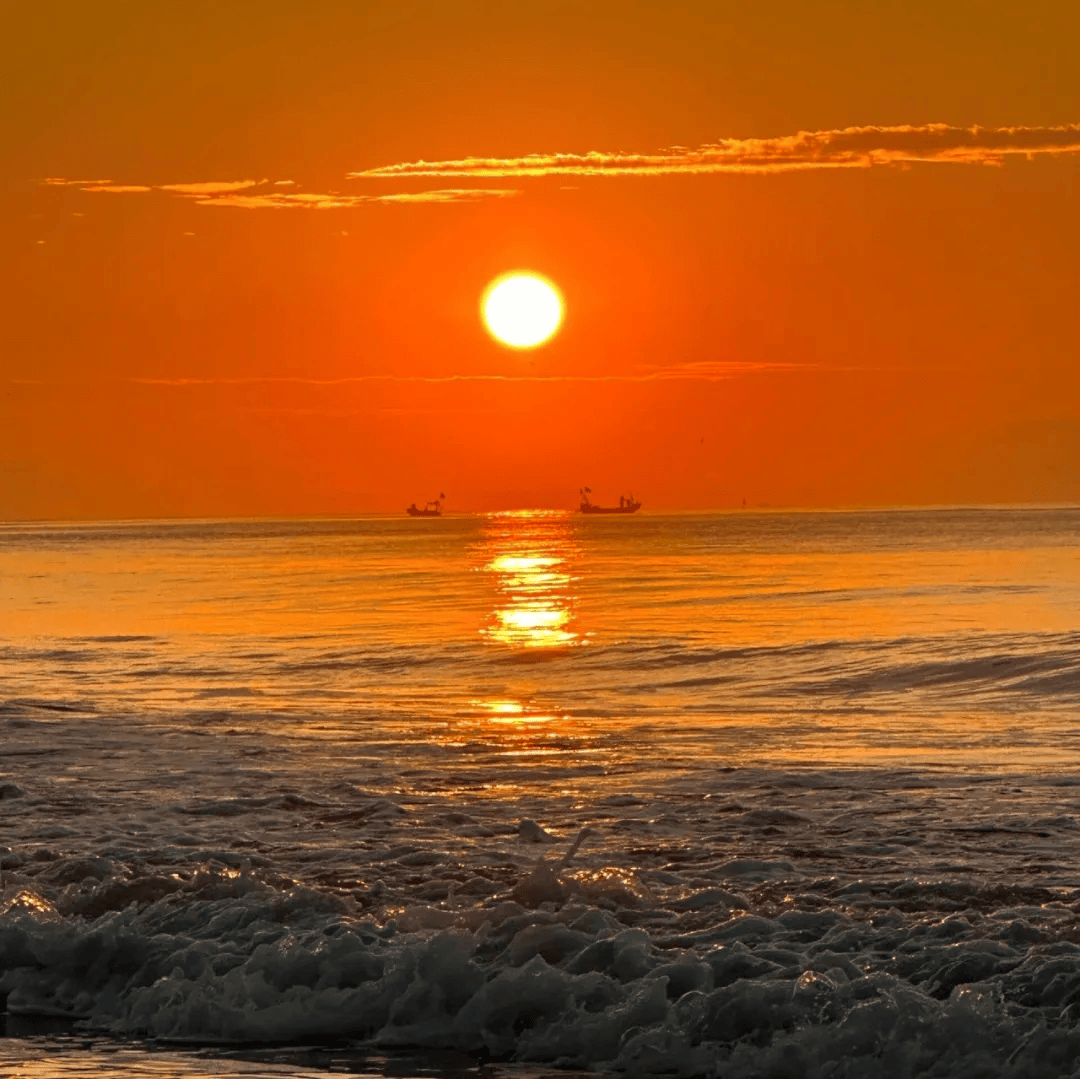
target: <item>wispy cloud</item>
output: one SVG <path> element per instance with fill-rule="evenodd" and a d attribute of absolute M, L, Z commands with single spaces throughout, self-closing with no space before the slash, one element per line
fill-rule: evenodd
<path fill-rule="evenodd" d="M 921 163 L 1001 165 L 1009 158 L 1057 157 L 1080 154 L 1080 123 L 1057 126 L 963 127 L 937 123 L 920 125 L 857 126 L 767 138 L 725 139 L 693 149 L 678 146 L 653 153 L 604 152 L 535 154 L 513 157 L 469 157 L 436 161 L 421 160 L 385 165 L 346 174 L 349 180 L 410 181 L 429 179 L 455 179 L 474 181 L 509 178 L 691 175 L 729 173 L 759 174 L 811 170 L 908 166 Z M 138 194 L 157 192 L 194 201 L 197 205 L 249 209 L 342 209 L 373 203 L 400 204 L 451 204 L 503 199 L 521 194 L 517 188 L 464 186 L 373 194 L 335 191 L 301 191 L 294 180 L 193 181 L 151 185 L 51 177 L 41 180 L 44 185 L 72 188 L 91 193 Z"/>
<path fill-rule="evenodd" d="M 435 375 L 372 373 L 330 378 L 303 376 L 286 376 L 157 377 L 135 376 L 103 378 L 60 379 L 10 378 L 3 381 L 13 385 L 68 385 L 74 383 L 105 383 L 170 388 L 229 386 L 291 385 L 321 388 L 376 383 L 397 383 L 441 385 L 455 383 L 604 383 L 697 382 L 717 382 L 751 374 L 782 371 L 854 370 L 852 368 L 786 363 L 704 361 L 667 365 L 639 365 L 628 372 L 586 375 L 572 374 L 549 374 L 455 373 Z"/>
<path fill-rule="evenodd" d="M 43 179 L 41 183 L 48 186 L 67 186 L 84 187 L 88 185 L 111 185 L 113 181 L 104 179 L 90 180 L 71 179 L 58 177 L 49 177 Z"/>
<path fill-rule="evenodd" d="M 154 378 L 134 377 L 121 380 L 130 383 L 154 386 L 185 386 L 290 384 L 326 387 L 368 383 L 415 383 L 438 384 L 478 382 L 511 383 L 517 382 L 586 383 L 677 381 L 723 381 L 742 375 L 770 370 L 796 369 L 801 365 L 746 362 L 703 362 L 663 367 L 642 366 L 630 372 L 592 375 L 469 373 L 457 373 L 441 375 L 419 375 L 374 373 L 326 379 L 297 376 L 264 376 L 208 378 Z"/>
<path fill-rule="evenodd" d="M 271 191 L 259 192 L 226 194 L 215 197 L 200 198 L 196 200 L 198 205 L 250 209 L 296 208 L 307 209 L 329 209 L 349 207 L 371 200 L 362 196 L 341 195 L 336 193 L 286 193 Z"/>
<path fill-rule="evenodd" d="M 609 176 L 779 172 L 812 169 L 859 168 L 920 163 L 1001 165 L 1007 157 L 1057 156 L 1080 153 L 1080 124 L 1046 127 L 963 128 L 942 124 L 869 126 L 809 132 L 774 138 L 727 139 L 693 149 L 676 147 L 652 154 L 605 152 L 538 154 L 506 158 L 471 157 L 431 162 L 422 160 L 382 166 L 348 174 L 353 179 L 428 178 L 516 178 L 554 176 Z"/>
<path fill-rule="evenodd" d="M 293 384 L 325 387 L 369 383 L 414 383 L 437 384 L 481 382 L 496 383 L 589 383 L 679 381 L 725 381 L 738 376 L 770 370 L 787 370 L 797 368 L 795 364 L 708 361 L 664 366 L 642 365 L 629 372 L 591 375 L 472 373 L 456 373 L 441 375 L 416 375 L 375 373 L 324 379 L 299 376 L 256 376 L 233 378 L 192 378 L 158 379 L 135 377 L 125 380 L 136 384 L 170 386 L 283 384 Z"/>
<path fill-rule="evenodd" d="M 112 180 L 82 180 L 57 177 L 49 177 L 41 181 L 42 185 L 69 187 L 92 193 L 145 193 L 155 191 L 165 192 L 178 196 L 202 201 L 238 191 L 268 185 L 291 184 L 295 181 L 277 181 L 272 184 L 266 180 L 208 181 L 151 185 L 124 183 L 118 183 Z"/>
<path fill-rule="evenodd" d="M 269 181 L 259 181 L 245 180 L 243 181 L 216 181 L 166 184 L 157 186 L 159 190 L 168 191 L 195 197 L 216 195 L 250 188 Z"/>
<path fill-rule="evenodd" d="M 413 203 L 443 203 L 480 201 L 484 199 L 512 197 L 519 195 L 520 191 L 513 189 L 449 188 L 416 192 L 388 194 L 372 197 L 369 201 L 406 204 Z"/>
<path fill-rule="evenodd" d="M 305 209 L 332 209 L 352 207 L 370 203 L 407 204 L 433 203 L 437 204 L 474 202 L 512 197 L 520 194 L 519 190 L 504 188 L 444 188 L 433 190 L 383 194 L 345 194 L 338 192 L 305 192 L 283 191 L 283 187 L 297 186 L 293 180 L 276 180 L 207 181 L 150 185 L 122 184 L 107 180 L 71 180 L 53 177 L 42 181 L 43 185 L 75 188 L 84 192 L 122 194 L 160 192 L 194 201 L 197 205 L 253 209 L 282 208 Z"/>
<path fill-rule="evenodd" d="M 82 186 L 81 190 L 89 192 L 132 193 L 145 193 L 153 190 L 151 186 L 137 185 L 120 185 L 109 183 L 99 183 Z"/>
<path fill-rule="evenodd" d="M 279 208 L 330 209 L 355 206 L 368 203 L 451 203 L 474 202 L 495 198 L 505 198 L 519 195 L 519 191 L 511 189 L 456 188 L 381 195 L 352 195 L 337 193 L 267 193 L 236 194 L 198 200 L 200 205 L 248 208 L 246 209 Z"/>

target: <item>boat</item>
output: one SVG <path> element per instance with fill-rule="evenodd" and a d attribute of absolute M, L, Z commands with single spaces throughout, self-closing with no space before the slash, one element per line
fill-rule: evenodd
<path fill-rule="evenodd" d="M 632 494 L 628 498 L 620 494 L 619 505 L 610 507 L 593 504 L 590 499 L 591 489 L 586 486 L 579 491 L 581 499 L 579 509 L 582 514 L 631 514 L 641 508 L 642 503 L 636 500 Z"/>
<path fill-rule="evenodd" d="M 415 503 L 406 508 L 406 513 L 412 517 L 440 517 L 442 514 L 442 501 L 446 498 L 445 494 L 440 493 L 439 498 L 434 500 L 428 501 L 423 508 L 419 508 Z"/>

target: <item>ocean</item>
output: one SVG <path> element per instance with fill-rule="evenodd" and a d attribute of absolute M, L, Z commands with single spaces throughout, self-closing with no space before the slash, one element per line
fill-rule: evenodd
<path fill-rule="evenodd" d="M 550 1074 L 552 1067 L 615 1075 L 1080 1077 L 1080 508 L 969 508 L 862 512 L 743 512 L 594 518 L 554 511 L 411 518 L 9 524 L 0 526 L 0 1046 L 0 1074 L 23 1077 L 474 1073 Z"/>

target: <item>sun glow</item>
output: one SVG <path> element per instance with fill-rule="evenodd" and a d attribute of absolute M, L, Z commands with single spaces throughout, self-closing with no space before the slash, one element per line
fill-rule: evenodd
<path fill-rule="evenodd" d="M 490 333 L 500 342 L 513 348 L 526 349 L 535 347 L 549 340 L 558 329 L 563 317 L 563 305 L 561 295 L 553 283 L 538 274 L 518 272 L 505 275 L 492 282 L 485 291 L 481 303 L 482 318 Z"/>

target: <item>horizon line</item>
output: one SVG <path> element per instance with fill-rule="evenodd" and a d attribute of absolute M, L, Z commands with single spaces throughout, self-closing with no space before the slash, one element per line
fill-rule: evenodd
<path fill-rule="evenodd" d="M 638 519 L 645 517 L 727 515 L 786 513 L 880 513 L 974 511 L 1080 511 L 1080 499 L 1058 501 L 885 503 L 845 503 L 833 505 L 817 505 L 809 503 L 765 503 L 731 504 L 706 508 L 664 508 L 645 511 L 646 503 L 642 503 L 642 512 L 628 515 Z M 10 517 L 0 514 L 0 528 L 49 525 L 65 525 L 208 522 L 350 521 L 355 520 L 410 520 L 402 510 L 357 510 L 346 512 L 305 513 L 155 515 L 88 517 Z M 444 511 L 442 517 L 422 520 L 464 519 L 490 516 L 536 513 L 561 513 L 567 516 L 589 517 L 577 509 L 564 506 L 520 506 L 514 507 Z"/>

